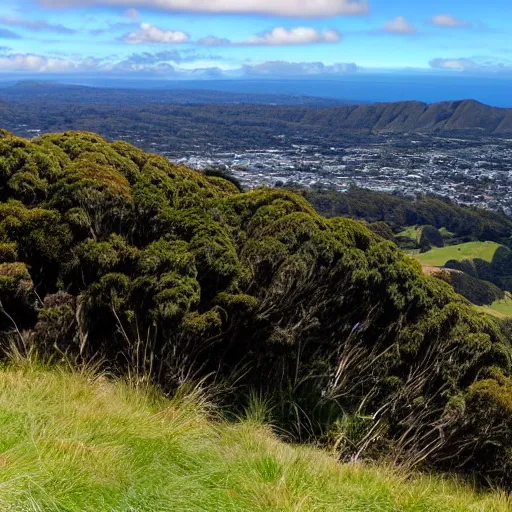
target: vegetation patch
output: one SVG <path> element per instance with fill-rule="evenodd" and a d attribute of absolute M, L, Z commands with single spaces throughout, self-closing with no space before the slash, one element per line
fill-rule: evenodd
<path fill-rule="evenodd" d="M 494 301 L 493 303 L 487 306 L 482 307 L 482 310 L 487 313 L 495 316 L 499 318 L 512 318 L 512 297 L 507 293 L 507 297 L 503 299 Z"/>
<path fill-rule="evenodd" d="M 487 262 L 492 262 L 497 249 L 501 247 L 498 243 L 486 241 L 488 242 L 473 242 L 433 249 L 425 253 L 416 256 L 422 265 L 429 266 L 436 266 L 441 267 L 451 260 L 460 261 L 467 260 L 480 259 Z"/>
<path fill-rule="evenodd" d="M 369 222 L 385 221 L 397 233 L 405 231 L 405 236 L 410 238 L 418 226 L 430 225 L 441 231 L 442 236 L 458 239 L 462 242 L 477 240 L 492 240 L 506 245 L 510 244 L 510 234 L 512 230 L 512 220 L 503 214 L 473 207 L 459 205 L 444 197 L 420 194 L 415 198 L 408 198 L 382 192 L 373 191 L 352 186 L 345 194 L 332 190 L 308 190 L 302 191 L 318 212 L 328 216 L 346 216 Z"/>
<path fill-rule="evenodd" d="M 303 196 L 290 191 L 261 189 L 241 194 L 235 183 L 219 175 L 207 176 L 121 142 L 109 143 L 93 133 L 65 132 L 28 141 L 5 133 L 0 141 L 0 239 L 3 257 L 0 267 L 0 342 L 6 352 L 14 342 L 21 351 L 37 352 L 42 356 L 80 362 L 100 357 L 108 371 L 152 381 L 170 395 L 191 378 L 219 383 L 227 390 L 218 403 L 238 415 L 246 407 L 245 396 L 252 390 L 270 404 L 270 421 L 295 442 L 320 442 L 333 448 L 340 460 L 385 459 L 471 475 L 483 481 L 507 485 L 512 483 L 511 425 L 499 407 L 509 400 L 510 386 L 501 384 L 511 377 L 511 348 L 497 320 L 476 313 L 472 305 L 443 281 L 423 274 L 420 264 L 378 233 L 387 234 L 382 225 L 372 227 L 348 218 L 327 219 L 318 214 Z M 270 483 L 281 480 L 282 464 L 262 455 L 252 468 Z M 475 385 L 484 380 L 495 382 L 493 407 L 487 412 L 490 428 L 483 428 L 478 407 L 488 389 Z M 440 219 L 414 215 L 412 224 L 452 229 L 447 220 L 454 207 L 445 201 Z M 89 439 L 63 438 L 49 449 L 96 450 Z M 488 215 L 468 210 L 458 221 L 479 224 Z M 500 235 L 503 225 L 493 216 L 483 228 Z M 152 443 L 131 438 L 132 448 L 144 454 Z M 466 428 L 478 424 L 478 436 Z"/>
<path fill-rule="evenodd" d="M 418 234 L 419 226 L 415 225 L 413 226 L 409 226 L 404 229 L 397 234 L 398 237 L 408 238 L 411 240 L 416 241 L 417 239 Z"/>
<path fill-rule="evenodd" d="M 136 510 L 140 512 L 162 512 L 171 510 L 202 511 L 342 511 L 367 510 L 417 512 L 461 512 L 479 510 L 499 512 L 510 510 L 510 499 L 498 492 L 482 494 L 455 481 L 431 476 L 408 476 L 387 466 L 375 466 L 358 463 L 339 464 L 335 457 L 318 449 L 288 445 L 278 440 L 269 427 L 256 421 L 252 415 L 241 417 L 237 423 L 228 423 L 212 414 L 204 393 L 198 388 L 181 391 L 170 400 L 148 387 L 134 387 L 122 381 L 112 381 L 88 371 L 70 373 L 58 369 L 46 370 L 25 363 L 22 367 L 3 368 L 0 372 L 0 506 L 2 510 L 65 510 L 69 512 L 103 512 Z"/>

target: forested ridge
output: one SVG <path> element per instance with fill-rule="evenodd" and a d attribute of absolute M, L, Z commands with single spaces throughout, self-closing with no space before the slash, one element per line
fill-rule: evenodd
<path fill-rule="evenodd" d="M 438 229 L 444 228 L 453 233 L 455 237 L 468 240 L 491 240 L 509 245 L 512 232 L 512 219 L 501 213 L 480 208 L 459 205 L 447 198 L 433 195 L 422 195 L 413 199 L 387 193 L 353 187 L 344 194 L 333 190 L 324 190 L 304 189 L 302 192 L 319 213 L 328 217 L 345 216 L 370 223 L 385 222 L 395 233 L 407 226 L 422 225 L 430 225 Z"/>
<path fill-rule="evenodd" d="M 302 196 L 291 191 L 262 189 L 242 193 L 226 179 L 196 172 L 122 142 L 109 143 L 93 133 L 73 132 L 45 135 L 30 142 L 3 131 L 0 137 L 0 285 L 2 345 L 6 351 L 14 343 L 19 350 L 36 350 L 42 356 L 66 357 L 69 361 L 99 358 L 114 372 L 141 372 L 169 392 L 190 376 L 225 383 L 228 390 L 219 400 L 233 412 L 243 406 L 243 397 L 253 390 L 271 403 L 271 421 L 295 441 L 320 441 L 334 447 L 342 459 L 384 458 L 477 476 L 483 481 L 509 485 L 512 472 L 512 388 L 509 341 L 496 320 L 479 314 L 444 281 L 423 275 L 419 264 L 360 222 L 345 218 L 324 219 Z"/>
<path fill-rule="evenodd" d="M 88 87 L 68 84 L 36 82 L 27 81 L 0 89 L 0 110 L 6 122 L 16 121 L 44 123 L 43 129 L 72 128 L 68 125 L 90 126 L 93 122 L 98 130 L 102 129 L 107 117 L 111 126 L 142 123 L 152 126 L 152 118 L 156 119 L 158 126 L 194 121 L 200 126 L 206 121 L 212 126 L 220 125 L 249 126 L 255 134 L 263 127 L 271 131 L 287 129 L 306 133 L 312 130 L 335 131 L 363 133 L 375 132 L 400 133 L 472 134 L 480 137 L 486 135 L 506 136 L 512 134 L 512 109 L 493 107 L 473 100 L 447 101 L 430 104 L 417 101 L 408 101 L 366 104 L 333 99 L 267 93 L 259 94 L 226 92 L 211 90 L 155 90 Z"/>

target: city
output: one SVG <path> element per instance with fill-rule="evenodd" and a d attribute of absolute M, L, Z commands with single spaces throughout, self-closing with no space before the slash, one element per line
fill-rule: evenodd
<path fill-rule="evenodd" d="M 240 152 L 231 152 L 219 147 L 210 146 L 207 153 L 199 153 L 192 148 L 181 159 L 178 154 L 169 155 L 171 159 L 197 169 L 219 166 L 232 173 L 245 188 L 287 186 L 331 188 L 342 192 L 353 185 L 379 191 L 398 192 L 406 196 L 412 196 L 420 192 L 446 196 L 463 204 L 476 205 L 512 214 L 512 198 L 508 192 L 512 183 L 512 140 L 498 139 L 469 140 L 434 137 L 430 135 L 415 134 L 410 136 L 400 135 L 372 136 L 373 141 L 355 146 L 329 147 L 313 143 L 293 141 L 288 148 L 283 148 L 285 137 L 281 136 L 275 148 L 251 149 Z"/>

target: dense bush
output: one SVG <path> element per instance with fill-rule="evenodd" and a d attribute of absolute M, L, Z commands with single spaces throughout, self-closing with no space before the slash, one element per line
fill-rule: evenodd
<path fill-rule="evenodd" d="M 377 221 L 379 222 L 374 222 L 369 224 L 368 226 L 371 231 L 383 238 L 390 241 L 395 241 L 395 236 L 388 223 L 381 221 Z"/>
<path fill-rule="evenodd" d="M 494 254 L 493 258 L 490 262 L 479 258 L 469 259 L 460 261 L 456 260 L 449 260 L 445 265 L 446 268 L 458 270 L 466 273 L 475 278 L 490 282 L 503 289 L 508 291 L 512 291 L 512 251 L 506 247 L 498 247 Z"/>
<path fill-rule="evenodd" d="M 231 405 L 243 407 L 242 395 L 253 387 L 268 397 L 274 422 L 284 428 L 295 440 L 333 442 L 343 457 L 387 455 L 414 463 L 425 462 L 507 482 L 511 474 L 495 469 L 511 464 L 510 445 L 511 428 L 506 407 L 510 399 L 510 349 L 495 321 L 479 315 L 443 281 L 423 276 L 418 263 L 356 221 L 342 218 L 328 220 L 316 214 L 304 198 L 291 192 L 263 189 L 241 194 L 230 181 L 198 173 L 120 142 L 110 144 L 91 133 L 67 133 L 43 136 L 31 143 L 3 132 L 0 144 L 0 285 L 3 331 L 16 329 L 28 347 L 85 358 L 101 356 L 114 368 L 146 373 L 167 390 L 188 376 L 206 376 L 235 383 Z M 478 406 L 492 391 L 493 401 L 487 408 L 489 430 L 484 428 Z M 487 452 L 490 442 L 494 459 L 475 459 L 474 454 Z M 475 437 L 468 424 L 480 430 Z"/>
<path fill-rule="evenodd" d="M 489 305 L 498 300 L 504 299 L 506 294 L 501 288 L 490 282 L 484 281 L 466 273 L 459 271 L 441 270 L 434 275 L 451 284 L 456 292 L 468 299 L 472 303 L 478 305 Z"/>
<path fill-rule="evenodd" d="M 442 235 L 439 230 L 432 226 L 427 225 L 419 228 L 417 235 L 417 245 L 421 248 L 434 246 L 437 247 L 444 247 L 444 240 Z"/>
<path fill-rule="evenodd" d="M 461 242 L 476 240 L 490 240 L 509 245 L 512 231 L 512 220 L 503 214 L 482 209 L 458 205 L 448 199 L 432 195 L 421 196 L 415 199 L 406 198 L 390 194 L 353 187 L 347 192 L 309 190 L 305 192 L 306 197 L 318 212 L 329 217 L 336 216 L 346 216 L 370 222 L 384 221 L 390 225 L 395 231 L 399 231 L 406 226 L 429 225 L 439 229 L 444 228 L 453 233 L 455 239 Z"/>

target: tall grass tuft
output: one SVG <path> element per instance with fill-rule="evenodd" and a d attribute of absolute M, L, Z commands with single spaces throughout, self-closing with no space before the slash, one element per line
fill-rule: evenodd
<path fill-rule="evenodd" d="M 504 512 L 512 509 L 512 501 L 499 492 L 480 494 L 456 481 L 430 476 L 403 474 L 390 467 L 365 465 L 358 463 L 342 464 L 325 452 L 311 447 L 286 445 L 279 440 L 264 423 L 272 409 L 270 404 L 255 392 L 249 395 L 245 419 L 232 423 L 211 417 L 208 402 L 208 390 L 202 386 L 183 385 L 174 397 L 167 398 L 153 388 L 138 386 L 86 370 L 72 372 L 64 366 L 46 367 L 26 363 L 0 369 L 0 511 L 136 512 L 226 512 L 368 511 L 391 512 Z"/>

